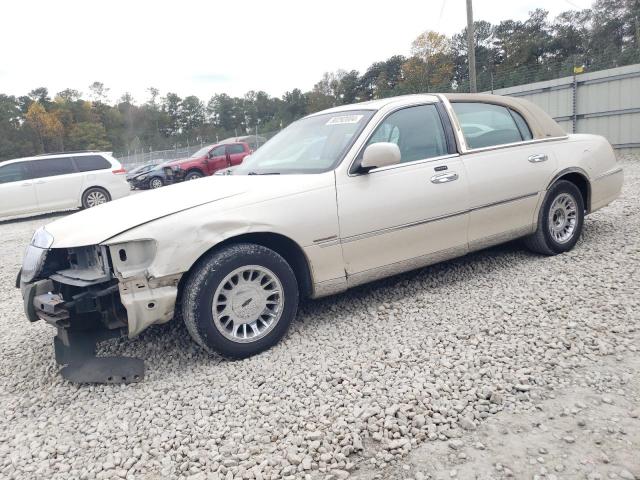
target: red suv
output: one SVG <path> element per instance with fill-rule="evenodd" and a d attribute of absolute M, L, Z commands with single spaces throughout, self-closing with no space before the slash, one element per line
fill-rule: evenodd
<path fill-rule="evenodd" d="M 234 143 L 210 145 L 199 150 L 188 158 L 173 161 L 165 165 L 180 167 L 178 172 L 181 172 L 184 180 L 192 180 L 211 175 L 217 171 L 223 169 L 241 164 L 244 158 L 252 152 L 248 143 L 242 142 L 236 142 Z"/>

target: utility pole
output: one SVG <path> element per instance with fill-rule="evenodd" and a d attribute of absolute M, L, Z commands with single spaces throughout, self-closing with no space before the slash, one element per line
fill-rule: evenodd
<path fill-rule="evenodd" d="M 476 76 L 475 53 L 474 30 L 473 21 L 472 0 L 466 0 L 467 16 L 467 33 L 468 55 L 469 74 L 470 90 L 471 93 L 477 93 Z"/>

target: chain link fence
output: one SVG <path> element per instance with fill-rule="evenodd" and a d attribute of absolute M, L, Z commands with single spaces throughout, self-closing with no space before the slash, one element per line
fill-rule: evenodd
<path fill-rule="evenodd" d="M 160 150 L 153 150 L 152 147 L 136 149 L 127 153 L 126 155 L 115 155 L 121 164 L 128 169 L 151 163 L 159 164 L 175 160 L 187 158 L 204 148 L 218 144 L 222 144 L 240 142 L 244 142 L 248 143 L 251 149 L 255 151 L 263 145 L 268 140 L 277 134 L 278 130 L 271 132 L 259 133 L 256 135 L 248 135 L 235 137 L 231 137 L 218 141 L 214 141 L 210 142 L 204 141 L 195 145 L 182 146 L 178 145 L 172 149 Z"/>

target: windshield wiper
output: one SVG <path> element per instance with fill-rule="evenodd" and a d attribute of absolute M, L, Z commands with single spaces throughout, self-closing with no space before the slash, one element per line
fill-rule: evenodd
<path fill-rule="evenodd" d="M 248 175 L 278 175 L 281 173 L 279 172 L 266 172 L 260 173 L 253 171 L 252 171 L 247 174 Z"/>

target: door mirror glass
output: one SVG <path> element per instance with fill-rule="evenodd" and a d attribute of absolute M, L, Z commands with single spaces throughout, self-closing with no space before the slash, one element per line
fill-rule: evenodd
<path fill-rule="evenodd" d="M 385 142 L 379 142 L 369 145 L 364 151 L 361 167 L 367 169 L 376 168 L 398 164 L 401 162 L 401 153 L 399 148 L 395 143 Z"/>

